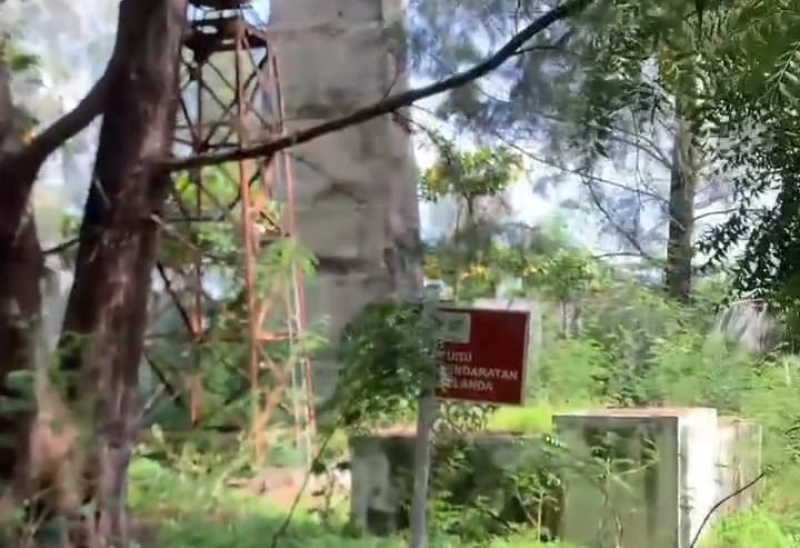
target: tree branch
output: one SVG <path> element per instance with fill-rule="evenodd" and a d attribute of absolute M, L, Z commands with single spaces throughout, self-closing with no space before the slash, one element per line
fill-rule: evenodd
<path fill-rule="evenodd" d="M 591 4 L 593 0 L 569 0 L 544 14 L 511 38 L 507 43 L 488 58 L 467 70 L 430 85 L 394 95 L 342 117 L 257 145 L 224 152 L 197 155 L 182 159 L 172 159 L 165 162 L 163 167 L 170 171 L 177 171 L 258 157 L 269 157 L 282 150 L 389 113 L 423 99 L 460 87 L 484 76 L 500 67 L 533 37 L 554 23 L 580 13 Z"/>
<path fill-rule="evenodd" d="M 127 17 L 135 1 L 131 0 L 123 0 L 120 4 L 117 29 L 117 38 L 112 52 L 103 74 L 79 103 L 69 112 L 62 116 L 38 135 L 14 157 L 19 158 L 24 158 L 37 163 L 33 166 L 36 173 L 48 156 L 86 127 L 101 113 L 114 76 L 126 54 L 130 44 L 138 38 L 135 34 L 126 28 L 123 22 Z"/>
<path fill-rule="evenodd" d="M 20 156 L 25 156 L 36 159 L 39 163 L 36 172 L 46 158 L 66 142 L 88 126 L 102 111 L 106 95 L 110 87 L 112 63 L 103 75 L 74 109 L 62 116 L 38 135 L 24 148 L 19 152 Z"/>
<path fill-rule="evenodd" d="M 74 109 L 60 118 L 19 151 L 3 155 L 0 159 L 0 176 L 4 183 L 0 189 L 0 204 L 2 208 L 0 223 L 0 241 L 10 240 L 15 237 L 39 171 L 48 157 L 68 140 L 90 124 L 92 120 L 101 113 L 114 76 L 125 57 L 130 45 L 140 38 L 123 24 L 138 0 L 121 0 L 116 43 L 103 75 Z"/>
<path fill-rule="evenodd" d="M 606 219 L 606 220 L 618 234 L 624 238 L 640 255 L 643 259 L 651 263 L 656 263 L 660 262 L 647 252 L 638 241 L 636 237 L 614 220 L 613 216 L 604 205 L 595 188 L 585 179 L 580 180 L 588 191 L 591 200 L 595 206 Z"/>

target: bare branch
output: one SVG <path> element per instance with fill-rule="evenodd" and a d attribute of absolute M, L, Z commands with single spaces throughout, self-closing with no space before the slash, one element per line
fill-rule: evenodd
<path fill-rule="evenodd" d="M 118 70 L 131 42 L 138 39 L 132 31 L 126 29 L 122 22 L 126 18 L 135 0 L 123 0 L 120 5 L 119 23 L 117 30 L 117 39 L 113 50 L 103 74 L 77 106 L 62 116 L 38 135 L 25 147 L 17 155 L 33 159 L 40 164 L 35 168 L 36 172 L 48 156 L 86 127 L 102 112 L 106 96 L 109 91 L 113 78 Z"/>
<path fill-rule="evenodd" d="M 672 165 L 672 161 L 657 145 L 652 139 L 630 132 L 624 132 L 618 128 L 614 130 L 623 133 L 628 133 L 632 138 L 625 137 L 621 135 L 614 135 L 612 139 L 626 145 L 631 147 L 637 151 L 643 153 L 667 169 L 671 169 Z"/>
<path fill-rule="evenodd" d="M 110 87 L 111 78 L 110 74 L 116 64 L 112 62 L 107 69 L 105 74 L 98 80 L 87 94 L 74 109 L 62 116 L 33 139 L 19 154 L 28 156 L 40 162 L 36 172 L 49 155 L 85 128 L 101 113 L 107 93 Z"/>
<path fill-rule="evenodd" d="M 131 8 L 136 5 L 136 0 L 123 0 L 120 5 L 120 13 L 115 46 L 103 75 L 79 104 L 71 111 L 60 118 L 19 151 L 0 157 L 0 178 L 4 179 L 0 201 L 3 207 L 0 223 L 0 237 L 4 240 L 13 238 L 20 223 L 32 189 L 41 168 L 48 156 L 86 127 L 101 113 L 112 81 L 125 57 L 130 44 L 141 38 L 126 28 L 123 22 Z"/>
<path fill-rule="evenodd" d="M 551 52 L 570 53 L 566 48 L 570 40 L 575 33 L 574 29 L 566 32 L 553 43 L 548 45 L 534 45 L 517 50 L 513 55 L 522 55 L 533 52 Z"/>
<path fill-rule="evenodd" d="M 696 222 L 705 218 L 720 215 L 728 215 L 738 211 L 738 208 L 727 208 L 727 209 L 711 211 L 700 214 L 694 217 L 694 221 Z"/>
<path fill-rule="evenodd" d="M 635 236 L 618 224 L 603 203 L 596 190 L 588 180 L 582 178 L 582 182 L 588 191 L 590 198 L 597 209 L 603 214 L 607 221 L 612 227 L 617 232 L 645 259 L 650 262 L 657 263 L 659 262 L 648 253 L 646 252 L 638 241 Z"/>
<path fill-rule="evenodd" d="M 198 155 L 183 159 L 173 159 L 165 162 L 164 168 L 170 171 L 178 171 L 205 166 L 258 157 L 270 157 L 280 151 L 309 141 L 322 136 L 372 119 L 389 113 L 423 99 L 440 94 L 467 84 L 492 72 L 501 66 L 532 38 L 555 22 L 578 14 L 591 4 L 593 0 L 569 0 L 535 20 L 512 38 L 491 56 L 467 70 L 430 85 L 397 94 L 345 116 L 257 145 L 224 152 Z"/>
<path fill-rule="evenodd" d="M 156 363 L 148 353 L 144 352 L 144 357 L 149 366 L 172 399 L 181 407 L 185 409 L 189 409 L 189 406 L 184 399 L 181 394 L 168 379 L 161 368 Z"/>
<path fill-rule="evenodd" d="M 523 147 L 494 130 L 488 130 L 492 136 L 509 148 L 535 162 L 542 165 L 556 169 L 564 173 L 577 175 L 587 180 L 607 186 L 634 193 L 667 204 L 668 200 L 663 196 L 651 189 L 633 188 L 622 183 L 591 174 L 587 173 L 586 170 L 571 168 L 559 163 L 538 155 Z M 429 109 L 416 105 L 413 106 L 418 110 L 420 110 L 446 124 L 446 121 Z"/>
<path fill-rule="evenodd" d="M 43 255 L 47 256 L 59 254 L 75 246 L 81 242 L 81 238 L 78 236 L 71 238 L 43 251 Z"/>
<path fill-rule="evenodd" d="M 188 312 L 181 302 L 179 297 L 174 289 L 163 264 L 159 261 L 156 261 L 156 267 L 157 271 L 165 287 L 167 293 L 178 312 L 190 338 L 192 340 L 197 336 Z"/>

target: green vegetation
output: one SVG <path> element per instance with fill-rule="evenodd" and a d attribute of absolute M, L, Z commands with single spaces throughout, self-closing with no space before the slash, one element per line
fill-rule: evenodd
<path fill-rule="evenodd" d="M 459 303 L 495 296 L 505 285 L 538 304 L 536 351 L 531 360 L 527 407 L 515 409 L 445 403 L 435 431 L 439 450 L 457 434 L 492 431 L 530 434 L 543 448 L 535 467 L 499 480 L 501 504 L 512 492 L 525 517 L 512 523 L 495 513 L 497 501 L 461 501 L 445 487 L 431 495 L 431 534 L 436 546 L 537 546 L 547 529 L 542 508 L 558 505 L 561 467 L 570 456 L 552 435 L 554 413 L 579 407 L 708 406 L 764 425 L 764 477 L 755 506 L 715 524 L 706 548 L 800 547 L 800 453 L 797 344 L 800 205 L 798 138 L 800 134 L 800 9 L 787 0 L 565 0 L 540 25 L 544 2 L 533 0 L 413 0 L 409 32 L 392 22 L 393 47 L 408 36 L 413 55 L 395 55 L 398 77 L 407 61 L 423 75 L 439 79 L 478 62 L 522 28 L 528 32 L 495 68 L 492 75 L 429 89 L 449 89 L 433 115 L 475 146 L 461 147 L 442 137 L 443 129 L 423 128 L 438 157 L 420 178 L 420 196 L 431 202 L 452 200 L 459 206 L 456 221 L 443 239 L 424 248 L 425 272 L 448 286 Z M 101 114 L 104 118 L 89 198 L 82 215 L 64 218 L 65 244 L 51 250 L 75 276 L 60 342 L 84 335 L 100 350 L 58 357 L 82 372 L 78 399 L 103 401 L 114 425 L 138 424 L 129 401 L 135 392 L 153 404 L 144 418 L 154 435 L 141 446 L 130 477 L 130 500 L 140 522 L 168 546 L 400 546 L 403 539 L 371 540 L 347 524 L 344 500 L 322 508 L 305 499 L 286 517 L 292 497 L 246 495 L 230 485 L 260 472 L 264 447 L 270 464 L 299 467 L 313 460 L 313 473 L 346 456 L 348 434 L 412 424 L 417 397 L 437 380 L 435 320 L 423 304 L 376 302 L 348 327 L 338 349 L 344 372 L 319 433 L 317 459 L 302 453 L 291 429 L 305 422 L 298 400 L 272 410 L 266 394 L 279 386 L 273 362 L 293 371 L 326 344 L 312 330 L 296 345 L 281 336 L 258 358 L 243 343 L 253 311 L 242 259 L 241 218 L 211 223 L 239 197 L 225 167 L 173 179 L 162 172 L 171 153 L 169 122 L 177 106 L 168 88 L 184 28 L 166 2 L 124 2 L 118 42 L 128 35 L 148 39 L 117 47 L 103 81 L 115 96 L 101 91 L 72 122 L 41 128 L 43 105 L 30 105 L 45 87 L 44 61 L 17 46 L 40 38 L 17 29 L 0 41 L 0 161 L 5 189 L 0 240 L 0 328 L 5 377 L 43 364 L 27 363 L 29 332 L 46 307 L 38 300 L 41 246 L 25 207 L 41 166 L 77 132 Z M 598 217 L 577 230 L 599 226 L 636 265 L 606 262 L 574 237 L 568 222 L 558 231 L 511 222 L 509 190 L 528 174 L 538 193 L 546 195 L 570 176 L 583 194 L 559 205 Z M 313 270 L 314 258 L 266 222 L 257 263 L 259 296 L 266 297 Z M 714 332 L 716 316 L 731 298 L 759 299 L 780 327 L 752 353 Z M 167 313 L 147 326 L 149 272 L 156 271 L 162 286 L 155 300 L 173 302 Z M 130 219 L 152 219 L 168 238 L 124 238 Z M 11 450 L 1 475 L 5 483 L 37 458 Z M 441 459 L 450 480 L 469 467 L 461 447 Z M 362 112 L 402 116 L 411 99 L 393 99 Z M 91 440 L 114 449 L 131 441 L 103 435 L 98 421 L 87 426 Z M 107 517 L 119 515 L 116 492 L 91 494 Z M 616 477 L 606 456 L 590 471 L 600 487 Z M 27 430 L 30 421 L 13 418 L 8 404 L 4 433 Z M 164 328 L 157 341 L 141 345 L 147 327 Z M 214 296 L 192 299 L 192 290 L 215 285 Z M 284 217 L 272 201 L 259 217 Z M 125 467 L 113 465 L 118 480 L 103 483 L 124 485 Z M 137 381 L 143 359 L 149 363 L 147 382 Z M 719 222 L 701 231 L 700 221 L 718 215 Z M 530 164 L 555 170 L 556 174 L 535 173 Z M 612 170 L 624 180 L 605 179 Z M 48 469 L 36 476 L 60 476 Z"/>
<path fill-rule="evenodd" d="M 221 489 L 208 479 L 165 468 L 151 460 L 139 459 L 131 466 L 131 482 L 130 501 L 146 531 L 143 536 L 146 540 L 155 536 L 165 545 L 180 548 L 265 548 L 285 519 L 285 511 L 271 506 L 265 499 Z M 389 540 L 385 539 L 355 538 L 342 534 L 342 527 L 331 523 L 324 523 L 311 514 L 300 512 L 294 518 L 286 534 L 281 536 L 278 546 L 291 548 L 313 546 L 323 546 L 333 548 L 385 548 L 405 546 L 402 539 Z M 562 544 L 542 544 L 521 534 L 516 538 L 492 541 L 489 548 L 571 548 Z M 435 543 L 435 548 L 453 548 L 463 545 L 454 540 L 443 539 Z"/>
<path fill-rule="evenodd" d="M 717 407 L 720 412 L 750 418 L 764 425 L 764 463 L 772 472 L 763 482 L 758 506 L 746 512 L 729 516 L 715 526 L 705 548 L 750 548 L 756 538 L 762 548 L 797 546 L 800 533 L 800 495 L 791 487 L 800 476 L 800 465 L 797 461 L 800 440 L 789 432 L 800 413 L 800 402 L 795 395 L 796 364 L 778 354 L 754 356 L 719 337 L 711 336 L 719 283 L 700 285 L 695 305 L 677 305 L 655 289 L 563 245 L 556 257 L 572 257 L 561 261 L 562 268 L 579 268 L 581 282 L 568 295 L 571 305 L 580 304 L 580 326 L 563 322 L 564 307 L 552 289 L 562 278 L 577 279 L 564 270 L 548 271 L 554 263 L 549 243 L 545 254 L 525 253 L 527 270 L 539 272 L 538 281 L 524 284 L 525 294 L 542 302 L 542 351 L 532 358 L 526 407 L 490 409 L 450 404 L 448 419 L 461 428 L 533 434 L 551 433 L 553 413 L 584 407 L 648 405 Z M 278 508 L 269 493 L 260 496 L 237 494 L 225 485 L 238 461 L 217 448 L 213 458 L 184 449 L 183 454 L 161 461 L 138 460 L 132 476 L 131 500 L 146 523 L 149 515 L 158 520 L 161 537 L 171 546 L 261 546 L 278 531 L 286 510 L 287 500 Z M 377 304 L 350 327 L 343 351 L 349 365 L 340 389 L 339 402 L 350 405 L 328 443 L 322 464 L 345 457 L 347 430 L 381 428 L 413 421 L 413 398 L 424 376 L 426 324 L 419 308 Z M 347 504 L 341 503 L 324 517 L 310 509 L 307 500 L 295 514 L 277 546 L 299 546 L 310 542 L 333 546 L 393 546 L 389 541 L 354 536 L 346 524 Z M 518 533 L 468 532 L 453 537 L 447 504 L 436 502 L 432 507 L 443 514 L 433 520 L 442 531 L 435 535 L 435 546 L 540 546 L 524 525 Z M 501 266 L 494 266 L 494 275 L 502 276 Z M 536 533 L 534 522 L 527 528 Z"/>
<path fill-rule="evenodd" d="M 540 312 L 538 342 L 531 357 L 527 406 L 516 409 L 445 403 L 436 432 L 490 431 L 528 434 L 546 441 L 537 468 L 507 477 L 511 489 L 528 493 L 526 504 L 541 509 L 544 503 L 556 505 L 560 471 L 568 458 L 552 438 L 554 413 L 588 407 L 675 406 L 710 406 L 725 414 L 749 418 L 765 426 L 763 460 L 769 474 L 759 485 L 758 504 L 745 512 L 728 516 L 714 526 L 704 548 L 749 548 L 756 538 L 764 548 L 795 546 L 800 538 L 800 495 L 789 487 L 800 477 L 800 439 L 791 432 L 800 414 L 800 401 L 794 396 L 798 363 L 779 345 L 775 351 L 754 355 L 714 331 L 717 313 L 730 293 L 731 278 L 721 275 L 696 279 L 690 302 L 681 302 L 641 275 L 649 272 L 616 267 L 575 244 L 558 221 L 533 230 L 505 222 L 498 214 L 488 215 L 474 204 L 500 201 L 518 159 L 504 151 L 493 158 L 488 148 L 474 154 L 458 154 L 445 147 L 448 163 L 435 165 L 424 178 L 429 192 L 457 196 L 473 204 L 448 239 L 427 249 L 426 269 L 454 289 L 457 301 L 493 296 L 509 279 L 518 281 L 513 295 L 536 301 Z M 152 518 L 163 541 L 175 546 L 263 546 L 266 539 L 276 539 L 276 546 L 300 546 L 311 542 L 333 546 L 402 546 L 402 538 L 371 540 L 347 524 L 348 504 L 340 498 L 323 508 L 304 497 L 282 529 L 292 497 L 245 495 L 227 486 L 232 478 L 252 472 L 245 438 L 241 450 L 197 433 L 185 444 L 166 443 L 158 436 L 141 449 L 144 456 L 133 468 L 131 500 L 145 524 Z M 346 328 L 339 349 L 339 358 L 346 366 L 334 397 L 322 411 L 332 417 L 317 440 L 322 450 L 313 467 L 318 472 L 347 455 L 347 434 L 413 424 L 416 398 L 425 385 L 435 381 L 435 319 L 423 305 L 381 301 L 370 306 Z M 466 507 L 452 501 L 448 488 L 435 492 L 431 505 L 434 546 L 540 546 L 539 536 L 549 527 L 531 513 L 521 522 L 499 527 L 485 517 L 497 507 L 480 499 Z M 208 392 L 224 403 L 233 388 L 220 367 L 206 377 Z M 284 437 L 270 440 L 271 462 L 277 465 L 298 462 Z M 152 422 L 168 424 L 187 412 L 166 401 Z M 446 468 L 456 475 L 465 468 L 464 454 L 456 451 L 446 459 Z M 491 185 L 472 184 L 484 171 L 496 174 Z M 246 397 L 229 401 L 227 407 L 243 410 Z M 591 462 L 594 471 L 607 482 L 610 473 Z M 222 403 L 216 403 L 223 416 L 232 416 Z"/>

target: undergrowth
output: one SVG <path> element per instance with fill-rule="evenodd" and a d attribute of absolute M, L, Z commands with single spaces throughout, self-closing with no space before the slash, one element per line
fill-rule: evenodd
<path fill-rule="evenodd" d="M 285 510 L 271 505 L 268 499 L 223 487 L 215 481 L 193 474 L 187 474 L 165 467 L 153 460 L 138 458 L 131 465 L 129 502 L 139 522 L 154 525 L 158 546 L 168 546 L 172 548 L 269 548 L 272 540 L 286 516 Z M 399 536 L 394 538 L 355 538 L 348 534 L 346 524 L 338 521 L 324 523 L 312 513 L 298 510 L 294 515 L 286 532 L 280 535 L 276 546 L 287 548 L 317 546 L 328 548 L 393 548 L 407 545 L 407 539 Z M 573 548 L 565 544 L 542 544 L 537 540 L 523 536 L 491 542 L 489 548 Z M 465 545 L 453 539 L 439 538 L 432 543 L 432 548 L 453 548 Z"/>
<path fill-rule="evenodd" d="M 551 325 L 560 323 L 551 311 L 545 311 L 542 348 L 530 366 L 527 406 L 498 408 L 483 416 L 483 428 L 493 431 L 532 434 L 553 434 L 553 415 L 560 411 L 613 406 L 700 406 L 717 408 L 721 414 L 743 417 L 763 425 L 763 464 L 774 471 L 761 483 L 755 508 L 717 520 L 699 548 L 800 548 L 800 494 L 794 486 L 800 484 L 800 436 L 793 429 L 800 417 L 800 402 L 796 387 L 799 362 L 780 355 L 751 356 L 720 337 L 710 336 L 712 312 L 698 307 L 687 309 L 666 301 L 654 291 L 612 283 L 601 298 L 593 294 L 582 311 L 582 324 L 578 333 L 563 333 Z M 161 545 L 174 547 L 267 548 L 285 516 L 285 510 L 268 504 L 268 497 L 260 498 L 231 490 L 219 476 L 188 471 L 176 460 L 169 466 L 140 458 L 133 467 L 130 498 L 136 515 L 145 522 L 157 522 Z M 346 507 L 331 519 L 302 509 L 294 514 L 287 531 L 274 546 L 387 547 L 406 545 L 403 536 L 390 539 L 357 538 L 345 525 Z M 469 539 L 473 544 L 498 548 L 566 548 L 556 543 L 541 544 L 535 534 L 494 535 L 487 534 L 482 542 Z M 395 409 L 381 401 L 369 408 L 370 419 L 380 427 L 407 423 L 413 416 L 413 405 L 399 400 Z M 348 441 L 345 428 L 333 433 L 325 459 L 346 457 Z M 471 546 L 465 541 L 447 537 L 443 532 L 432 531 L 432 547 Z M 381 365 L 391 371 L 391 361 Z"/>

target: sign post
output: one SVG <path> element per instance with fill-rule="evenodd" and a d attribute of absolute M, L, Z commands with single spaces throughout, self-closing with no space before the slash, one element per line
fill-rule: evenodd
<path fill-rule="evenodd" d="M 413 491 L 410 520 L 411 535 L 408 548 L 428 548 L 428 532 L 427 519 L 431 457 L 432 433 L 438 411 L 438 405 L 435 393 L 436 386 L 422 386 L 418 406 L 414 461 Z M 423 316 L 429 318 L 436 313 L 438 298 L 423 302 Z"/>
<path fill-rule="evenodd" d="M 427 522 L 431 457 L 432 433 L 438 411 L 438 405 L 432 389 L 426 394 L 420 396 L 417 421 L 417 436 L 415 441 L 414 468 L 414 482 L 410 521 L 411 531 L 410 548 L 428 548 L 428 529 Z"/>
<path fill-rule="evenodd" d="M 441 370 L 439 386 L 422 391 L 419 402 L 414 461 L 414 488 L 412 502 L 410 548 L 428 548 L 427 514 L 431 460 L 431 444 L 432 432 L 438 411 L 437 398 L 475 403 L 484 403 L 504 405 L 524 405 L 530 322 L 530 314 L 526 311 L 465 308 L 439 305 L 438 314 L 441 325 L 439 355 Z M 431 313 L 428 307 L 436 307 L 436 301 L 425 305 L 424 313 Z"/>

